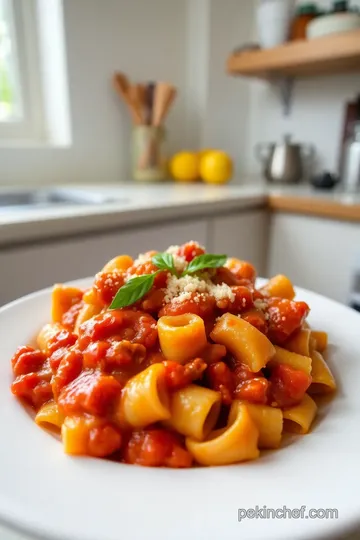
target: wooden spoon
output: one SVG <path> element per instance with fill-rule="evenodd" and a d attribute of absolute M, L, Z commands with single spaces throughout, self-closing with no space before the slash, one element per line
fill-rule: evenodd
<path fill-rule="evenodd" d="M 113 77 L 113 85 L 116 91 L 119 95 L 125 102 L 127 104 L 134 122 L 134 123 L 138 124 L 142 124 L 142 119 L 131 98 L 129 92 L 130 85 L 128 79 L 124 74 L 120 72 L 116 72 Z"/>
<path fill-rule="evenodd" d="M 171 85 L 167 83 L 159 83 L 156 87 L 154 104 L 153 121 L 153 126 L 160 126 L 164 121 L 175 98 L 177 94 L 176 88 Z"/>

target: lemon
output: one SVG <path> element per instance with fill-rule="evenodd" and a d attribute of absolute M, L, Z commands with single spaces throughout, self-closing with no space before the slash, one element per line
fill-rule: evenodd
<path fill-rule="evenodd" d="M 222 184 L 229 181 L 233 172 L 233 163 L 231 158 L 226 152 L 220 151 L 209 151 L 201 158 L 200 165 L 200 176 L 206 183 L 215 184 Z"/>
<path fill-rule="evenodd" d="M 175 180 L 185 182 L 191 182 L 196 181 L 199 177 L 199 158 L 196 152 L 192 152 L 184 151 L 174 155 L 170 162 L 170 170 L 171 174 Z"/>
<path fill-rule="evenodd" d="M 198 155 L 200 160 L 206 155 L 209 153 L 214 151 L 214 149 L 204 148 L 206 149 L 203 149 L 199 151 L 198 150 Z"/>

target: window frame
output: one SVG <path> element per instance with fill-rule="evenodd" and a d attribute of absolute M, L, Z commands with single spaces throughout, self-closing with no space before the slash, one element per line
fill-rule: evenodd
<path fill-rule="evenodd" d="M 23 140 L 42 140 L 45 134 L 44 113 L 41 77 L 40 51 L 38 38 L 39 32 L 37 21 L 37 0 L 9 0 L 14 25 L 11 32 L 15 39 L 14 48 L 17 59 L 20 96 L 21 116 L 19 120 L 0 121 L 0 144 L 7 142 L 17 142 Z"/>

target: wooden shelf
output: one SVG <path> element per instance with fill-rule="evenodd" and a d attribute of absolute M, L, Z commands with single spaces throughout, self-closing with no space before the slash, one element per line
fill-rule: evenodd
<path fill-rule="evenodd" d="M 360 30 L 356 30 L 306 41 L 289 42 L 277 48 L 242 52 L 238 54 L 232 54 L 229 58 L 227 64 L 228 74 L 270 79 L 281 76 L 302 77 L 325 75 L 356 71 L 360 71 Z"/>

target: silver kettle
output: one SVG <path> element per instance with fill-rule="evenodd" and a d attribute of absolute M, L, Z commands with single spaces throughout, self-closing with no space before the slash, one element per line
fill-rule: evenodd
<path fill-rule="evenodd" d="M 285 135 L 282 143 L 261 143 L 256 146 L 256 156 L 261 161 L 263 168 L 263 173 L 266 179 L 271 183 L 292 184 L 300 182 L 308 172 L 315 155 L 315 148 L 311 145 L 292 144 L 290 135 Z"/>

